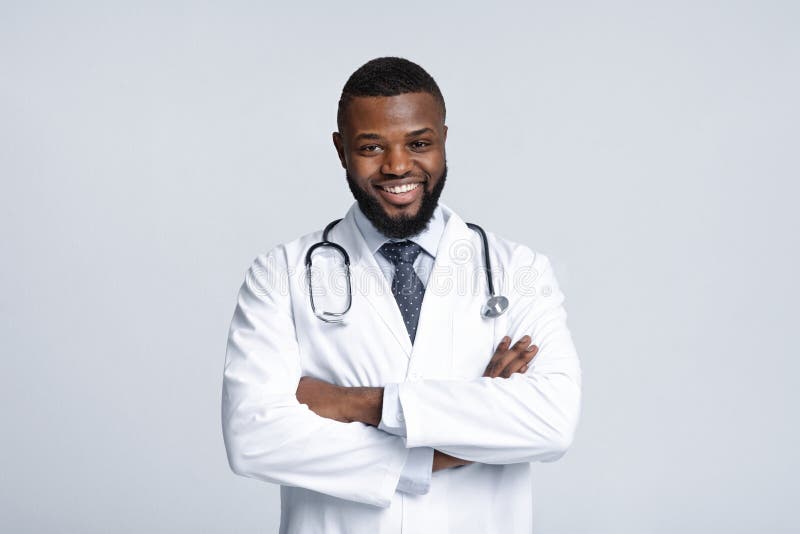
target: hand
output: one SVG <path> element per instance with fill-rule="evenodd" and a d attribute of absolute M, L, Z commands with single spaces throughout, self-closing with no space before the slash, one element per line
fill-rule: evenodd
<path fill-rule="evenodd" d="M 473 463 L 472 461 L 465 460 L 451 456 L 438 450 L 434 450 L 432 470 L 434 472 L 443 469 L 461 466 Z"/>
<path fill-rule="evenodd" d="M 531 361 L 538 351 L 537 345 L 528 345 L 531 341 L 531 336 L 525 335 L 509 348 L 511 341 L 510 336 L 505 336 L 498 346 L 483 375 L 485 377 L 497 377 L 508 378 L 515 372 L 523 373 L 527 371 L 529 362 Z"/>

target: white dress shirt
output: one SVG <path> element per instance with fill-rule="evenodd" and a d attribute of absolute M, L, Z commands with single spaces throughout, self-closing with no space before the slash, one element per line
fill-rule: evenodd
<path fill-rule="evenodd" d="M 448 220 L 440 206 L 437 206 L 426 228 L 419 233 L 406 239 L 416 243 L 422 248 L 413 265 L 416 273 L 426 288 L 433 267 L 439 243 Z M 396 490 L 407 493 L 424 494 L 429 490 L 432 470 L 433 449 L 429 447 L 417 447 L 411 449 Z M 391 283 L 393 279 L 395 266 L 380 253 L 381 246 L 386 242 L 403 241 L 407 240 L 389 238 L 380 232 L 363 213 L 358 206 L 354 214 L 355 223 L 386 278 Z M 384 385 L 383 409 L 379 429 L 405 438 L 406 431 L 401 403 L 399 398 L 397 382 Z"/>

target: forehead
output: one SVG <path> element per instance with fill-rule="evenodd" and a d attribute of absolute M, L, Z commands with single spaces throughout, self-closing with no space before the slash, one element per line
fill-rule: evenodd
<path fill-rule="evenodd" d="M 346 110 L 344 125 L 348 133 L 354 135 L 366 132 L 391 134 L 393 132 L 400 132 L 411 131 L 427 127 L 439 131 L 443 123 L 442 111 L 440 105 L 434 96 L 428 93 L 418 92 L 393 96 L 363 97 L 354 97 L 349 103 Z"/>

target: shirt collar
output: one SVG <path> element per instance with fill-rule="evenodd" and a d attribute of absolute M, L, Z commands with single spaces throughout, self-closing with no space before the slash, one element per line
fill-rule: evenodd
<path fill-rule="evenodd" d="M 416 243 L 426 252 L 431 256 L 435 258 L 439 242 L 443 234 L 445 227 L 447 218 L 440 205 L 437 205 L 429 222 L 426 228 L 419 233 L 406 239 Z M 381 246 L 388 241 L 404 241 L 405 239 L 399 239 L 389 238 L 380 232 L 364 214 L 356 202 L 355 204 L 354 217 L 354 222 L 361 233 L 366 243 L 368 248 L 373 255 L 377 253 Z"/>

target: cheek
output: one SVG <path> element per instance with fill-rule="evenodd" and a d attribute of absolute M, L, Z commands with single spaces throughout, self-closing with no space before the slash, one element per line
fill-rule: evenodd
<path fill-rule="evenodd" d="M 372 176 L 380 167 L 380 163 L 379 158 L 366 158 L 355 156 L 351 156 L 349 163 L 349 170 L 351 174 L 360 178 L 366 178 Z"/>
<path fill-rule="evenodd" d="M 434 176 L 438 176 L 442 174 L 445 164 L 444 154 L 438 153 L 428 155 L 419 161 L 420 165 L 425 171 Z"/>

